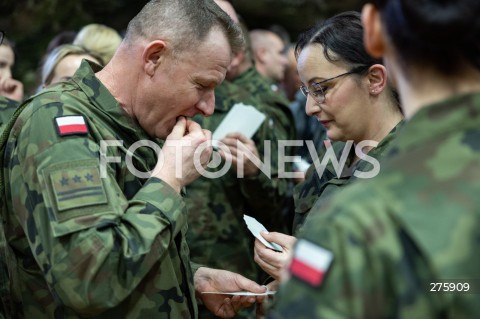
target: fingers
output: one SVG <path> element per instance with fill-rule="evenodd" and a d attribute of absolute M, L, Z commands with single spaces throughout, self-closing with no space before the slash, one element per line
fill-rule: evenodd
<path fill-rule="evenodd" d="M 267 232 L 263 231 L 262 233 L 261 231 L 261 236 L 267 240 L 267 241 L 276 243 L 289 250 L 291 250 L 293 245 L 296 241 L 296 238 L 292 236 L 276 232 Z"/>
<path fill-rule="evenodd" d="M 187 130 L 189 133 L 193 133 L 202 132 L 203 130 L 200 125 L 196 122 L 191 120 L 186 120 Z"/>
<path fill-rule="evenodd" d="M 185 134 L 187 128 L 186 124 L 187 125 L 185 117 L 179 117 L 176 123 L 168 137 L 170 139 L 181 139 Z"/>
<path fill-rule="evenodd" d="M 238 274 L 233 274 L 235 277 L 235 282 L 237 286 L 239 289 L 256 293 L 262 293 L 266 291 L 266 287 L 258 285 L 257 283 L 249 279 Z"/>
<path fill-rule="evenodd" d="M 239 140 L 244 143 L 246 144 L 253 140 L 248 138 L 244 135 L 238 132 L 234 132 L 226 135 L 226 138 L 234 139 L 235 140 Z"/>
<path fill-rule="evenodd" d="M 212 138 L 212 132 L 210 130 L 206 129 L 202 129 L 204 135 L 206 136 L 207 140 L 211 140 Z"/>
<path fill-rule="evenodd" d="M 238 312 L 232 302 L 232 298 L 225 298 L 220 313 L 218 312 L 217 311 L 216 315 L 223 318 L 233 318 L 236 314 Z"/>

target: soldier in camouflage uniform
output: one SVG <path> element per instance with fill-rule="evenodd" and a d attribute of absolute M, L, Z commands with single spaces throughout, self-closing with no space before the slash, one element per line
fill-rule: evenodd
<path fill-rule="evenodd" d="M 5 258 L 6 252 L 6 242 L 5 235 L 3 227 L 3 223 L 0 223 L 0 294 L 2 301 L 0 304 L 0 318 L 5 318 L 6 314 L 11 310 L 3 309 L 10 304 L 10 300 L 8 296 L 10 295 L 8 269 Z M 6 127 L 8 122 L 11 118 L 17 108 L 18 108 L 19 102 L 0 96 L 0 138 L 3 132 Z"/>
<path fill-rule="evenodd" d="M 279 211 L 285 200 L 284 188 L 285 179 L 278 179 L 277 168 L 272 166 L 271 177 L 267 177 L 264 173 L 258 170 L 256 174 L 249 176 L 245 172 L 245 177 L 241 178 L 237 177 L 237 169 L 233 165 L 223 176 L 216 178 L 201 177 L 187 187 L 186 196 L 186 201 L 189 213 L 189 226 L 187 237 L 193 261 L 214 267 L 237 272 L 253 280 L 261 281 L 259 270 L 253 260 L 253 236 L 247 228 L 243 219 L 244 214 L 252 216 L 271 229 L 279 231 L 284 229 L 284 224 Z M 203 127 L 214 131 L 234 104 L 241 102 L 246 104 L 255 106 L 264 112 L 259 101 L 254 99 L 243 89 L 228 81 L 224 81 L 215 91 L 216 105 L 214 114 L 207 118 L 195 118 Z M 261 161 L 268 160 L 262 156 L 264 152 L 264 140 L 271 141 L 272 136 L 267 119 L 253 137 L 252 142 L 260 155 Z M 243 318 L 252 317 L 253 313 L 244 312 L 235 318 Z M 208 313 L 200 308 L 201 318 L 209 318 Z M 216 170 L 208 170 L 212 172 L 217 171 L 225 165 L 223 160 Z"/>
<path fill-rule="evenodd" d="M 480 26 L 476 22 L 480 13 L 480 2 L 468 0 L 452 1 L 448 5 L 434 1 L 415 2 L 385 0 L 365 5 L 363 12 L 367 50 L 374 56 L 383 56 L 390 66 L 394 80 L 402 85 L 399 91 L 403 109 L 408 121 L 399 133 L 382 165 L 381 173 L 374 179 L 353 185 L 334 198 L 328 209 L 319 214 L 312 213 L 295 248 L 290 269 L 290 280 L 282 287 L 277 300 L 277 307 L 269 318 L 448 318 L 463 319 L 480 317 L 479 286 L 480 189 L 480 50 L 477 41 L 480 35 Z M 308 258 L 306 252 L 317 259 Z"/>
<path fill-rule="evenodd" d="M 1 212 L 11 259 L 8 259 L 12 297 L 16 305 L 11 317 L 28 318 L 197 318 L 196 293 L 212 311 L 223 317 L 232 317 L 239 308 L 253 300 L 212 295 L 200 295 L 204 291 L 247 290 L 261 293 L 263 288 L 242 276 L 229 272 L 196 266 L 192 273 L 186 240 L 187 216 L 180 190 L 200 174 L 194 169 L 192 158 L 196 147 L 210 138 L 210 133 L 185 117 L 200 113 L 208 115 L 213 112 L 213 90 L 223 79 L 231 59 L 231 51 L 240 48 L 243 41 L 236 25 L 212 1 L 150 1 L 130 23 L 125 40 L 110 63 L 103 69 L 85 61 L 70 81 L 53 85 L 25 103 L 25 107 L 11 129 L 7 143 L 2 142 Z M 182 148 L 181 167 L 177 166 L 177 145 L 184 142 L 190 145 Z M 163 161 L 157 160 L 158 138 L 167 140 L 161 151 Z M 212 152 L 208 148 L 200 155 L 200 163 L 205 166 Z M 104 141 L 114 141 L 113 147 L 105 147 Z M 194 48 L 186 50 L 185 43 Z"/>
<path fill-rule="evenodd" d="M 296 140 L 296 133 L 295 124 L 292 113 L 288 106 L 288 101 L 282 92 L 272 90 L 273 81 L 261 76 L 252 64 L 251 66 L 233 79 L 232 82 L 246 90 L 254 98 L 260 101 L 264 107 L 265 111 L 268 116 L 268 124 L 273 143 L 272 144 L 272 166 L 278 166 L 278 159 L 277 155 L 280 147 L 284 147 L 284 154 L 289 157 L 294 155 L 293 147 L 289 146 L 282 146 L 281 142 L 276 141 L 291 141 Z M 284 183 L 286 198 L 287 196 L 286 204 L 282 214 L 288 225 L 286 230 L 291 231 L 290 225 L 292 218 L 291 206 L 292 198 L 293 180 L 289 179 Z M 287 162 L 283 168 L 278 168 L 285 172 L 293 172 L 293 166 L 291 162 Z"/>
<path fill-rule="evenodd" d="M 378 60 L 371 58 L 363 48 L 363 31 L 359 12 L 346 12 L 317 25 L 301 35 L 296 47 L 299 74 L 304 84 L 309 82 L 308 89 L 302 85 L 302 91 L 307 97 L 306 111 L 324 125 L 328 136 L 331 140 L 347 142 L 340 159 L 332 146 L 328 147 L 325 157 L 316 161 L 308 170 L 306 180 L 295 188 L 295 205 L 296 213 L 294 227 L 296 231 L 305 221 L 313 205 L 316 211 L 320 211 L 330 197 L 358 178 L 374 178 L 378 159 L 384 155 L 395 135 L 402 117 L 395 94 L 387 84 L 386 68 Z M 270 232 L 263 237 L 286 247 L 282 254 L 271 251 L 258 241 L 255 246 L 256 262 L 277 280 L 289 257 L 295 239 L 290 236 Z M 313 81 L 321 81 L 326 90 L 322 91 Z M 335 59 L 329 60 L 324 54 L 326 49 Z M 332 164 L 333 161 L 344 164 L 343 168 Z M 349 71 L 360 65 L 358 73 Z M 361 112 L 365 114 L 360 117 L 353 116 Z M 333 80 L 343 78 L 346 83 Z M 369 157 L 363 157 L 366 152 Z"/>
<path fill-rule="evenodd" d="M 266 119 L 252 138 L 248 142 L 258 155 L 259 159 L 263 161 L 271 161 L 264 157 L 264 141 L 272 142 L 272 159 L 271 176 L 267 176 L 257 168 L 250 170 L 245 169 L 245 177 L 241 178 L 237 176 L 237 170 L 234 165 L 222 176 L 215 178 L 201 177 L 187 187 L 186 196 L 189 219 L 189 226 L 187 237 L 193 261 L 214 267 L 237 272 L 253 280 L 261 281 L 260 268 L 253 262 L 253 236 L 247 228 L 243 219 L 244 214 L 255 217 L 268 228 L 279 231 L 284 230 L 284 223 L 280 212 L 285 202 L 286 180 L 278 177 L 278 167 L 276 160 L 277 141 L 273 131 L 264 104 L 251 96 L 249 92 L 230 81 L 225 81 L 215 89 L 215 113 L 210 117 L 194 117 L 202 127 L 214 131 L 235 104 L 242 103 L 256 107 L 260 111 L 267 115 Z M 216 1 L 221 6 L 229 6 L 224 9 L 236 18 L 233 8 L 225 1 Z M 254 318 L 254 312 L 250 310 L 238 314 L 235 318 Z M 206 309 L 200 306 L 199 311 L 202 318 L 214 317 Z M 220 170 L 226 164 L 223 159 L 217 169 L 208 171 L 213 172 Z M 245 168 L 248 165 L 246 157 Z M 228 72 L 227 77 L 233 75 Z M 251 170 L 251 176 L 247 175 Z M 243 50 L 236 55 L 242 54 Z"/>

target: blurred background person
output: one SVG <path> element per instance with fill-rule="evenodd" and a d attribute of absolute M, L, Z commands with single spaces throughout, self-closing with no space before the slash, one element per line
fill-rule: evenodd
<path fill-rule="evenodd" d="M 8 122 L 17 108 L 20 102 L 7 97 L 12 95 L 7 92 L 2 93 L 4 94 L 0 94 L 0 136 L 1 136 Z M 1 53 L 3 49 L 1 44 L 3 43 L 4 39 L 5 32 L 0 30 L 0 73 L 0 81 L 5 70 L 6 73 L 6 68 L 1 68 L 2 63 Z M 0 248 L 3 248 L 5 241 L 3 237 L 3 228 L 0 224 Z M 3 252 L 0 252 L 0 267 L 4 267 Z M 5 280 L 3 280 L 1 290 L 6 290 L 6 286 L 2 286 L 7 284 Z M 6 57 L 10 57 L 10 52 L 6 49 Z M 3 312 L 4 313 L 0 308 L 0 318 Z M 0 269 L 0 273 L 2 273 L 2 269 Z"/>
<path fill-rule="evenodd" d="M 116 30 L 103 24 L 90 24 L 83 27 L 78 33 L 72 44 L 81 46 L 100 57 L 105 65 L 110 61 L 122 41 L 122 38 Z"/>
<path fill-rule="evenodd" d="M 3 37 L 3 41 L 0 45 L 0 95 L 19 102 L 23 100 L 23 84 L 17 80 L 12 77 L 12 69 L 15 62 L 15 55 L 13 43 L 8 40 L 4 35 Z"/>
<path fill-rule="evenodd" d="M 246 50 L 239 56 L 240 58 L 233 61 L 227 74 L 227 79 L 247 90 L 251 96 L 261 101 L 266 107 L 267 112 L 270 116 L 267 123 L 269 129 L 272 133 L 272 171 L 275 175 L 280 177 L 279 181 L 286 186 L 284 192 L 286 199 L 282 212 L 286 225 L 290 225 L 293 218 L 293 180 L 285 178 L 284 172 L 292 172 L 292 164 L 288 161 L 283 165 L 279 165 L 282 159 L 279 153 L 280 148 L 284 146 L 283 156 L 293 156 L 293 146 L 280 145 L 279 141 L 289 141 L 296 140 L 295 122 L 288 106 L 288 101 L 281 90 L 279 90 L 277 80 L 262 76 L 256 67 L 251 34 L 244 23 L 241 23 L 244 33 L 250 35 L 246 37 L 247 43 Z M 280 37 L 273 32 L 265 30 L 270 35 L 277 40 L 278 49 L 281 50 L 283 43 Z M 280 65 L 277 68 L 278 73 L 282 73 L 283 78 L 284 66 Z M 288 228 L 288 232 L 292 231 Z"/>
<path fill-rule="evenodd" d="M 261 29 L 255 29 L 250 31 L 251 48 L 256 70 L 265 78 L 271 82 L 271 87 L 274 92 L 280 92 L 278 85 L 284 78 L 285 69 L 287 68 L 288 62 L 287 58 L 285 55 L 285 44 L 280 36 L 273 31 Z"/>
<path fill-rule="evenodd" d="M 65 44 L 54 48 L 48 56 L 42 68 L 42 86 L 43 88 L 51 84 L 69 80 L 80 66 L 83 59 L 89 60 L 103 66 L 103 60 L 99 57 L 96 56 L 82 47 L 70 44 Z"/>

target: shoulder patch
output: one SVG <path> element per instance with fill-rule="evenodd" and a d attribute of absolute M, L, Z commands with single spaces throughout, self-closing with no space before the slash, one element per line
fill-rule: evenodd
<path fill-rule="evenodd" d="M 54 197 L 58 212 L 60 213 L 72 209 L 95 205 L 99 205 L 107 203 L 107 196 L 100 175 L 98 167 L 92 166 L 91 167 L 83 166 L 83 167 L 59 169 L 50 173 L 50 180 Z"/>
<path fill-rule="evenodd" d="M 299 279 L 308 283 L 313 286 L 320 286 L 322 283 L 326 273 L 330 266 L 333 259 L 333 253 L 330 251 L 304 239 L 300 239 L 297 243 L 294 251 L 292 261 L 289 268 L 291 274 Z"/>
<path fill-rule="evenodd" d="M 57 130 L 59 136 L 78 135 L 84 135 L 88 133 L 87 123 L 86 122 L 84 116 L 80 115 L 72 115 L 70 116 L 63 116 L 55 118 L 55 122 Z"/>

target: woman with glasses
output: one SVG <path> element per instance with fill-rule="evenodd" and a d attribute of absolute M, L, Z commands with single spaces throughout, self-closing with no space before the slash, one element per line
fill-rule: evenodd
<path fill-rule="evenodd" d="M 363 30 L 359 12 L 346 12 L 331 18 L 302 34 L 296 46 L 297 67 L 302 84 L 301 89 L 307 97 L 306 110 L 307 114 L 316 118 L 325 127 L 328 138 L 332 141 L 351 141 L 344 150 L 345 165 L 341 168 L 334 165 L 321 166 L 326 162 L 321 158 L 309 168 L 305 181 L 295 188 L 295 219 L 294 230 L 303 224 L 313 205 L 316 212 L 322 213 L 324 205 L 332 195 L 337 193 L 358 177 L 372 177 L 376 175 L 375 168 L 381 169 L 378 159 L 383 156 L 394 137 L 397 127 L 403 118 L 396 94 L 389 85 L 386 69 L 381 60 L 370 57 L 365 50 L 363 44 Z M 278 279 L 284 265 L 287 261 L 295 238 L 284 234 L 272 233 L 264 235 L 265 239 L 272 241 L 283 246 L 284 253 L 280 253 L 270 250 L 257 240 L 255 244 L 255 261 L 271 276 Z M 361 159 L 367 153 L 369 157 Z"/>
<path fill-rule="evenodd" d="M 391 146 L 391 152 L 382 164 L 382 171 L 375 179 L 353 185 L 337 196 L 322 214 L 311 214 L 294 249 L 292 261 L 289 267 L 290 279 L 277 296 L 277 309 L 269 318 L 453 318 L 457 319 L 480 318 L 480 275 L 480 46 L 478 40 L 480 36 L 480 2 L 476 0 L 441 1 L 435 0 L 376 0 L 364 6 L 363 15 L 366 49 L 375 57 L 383 57 L 393 80 L 397 85 L 407 121 Z"/>

